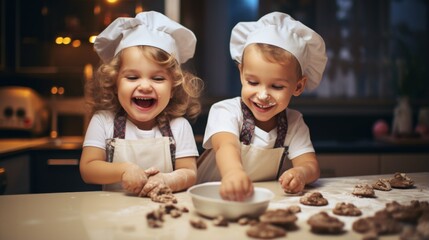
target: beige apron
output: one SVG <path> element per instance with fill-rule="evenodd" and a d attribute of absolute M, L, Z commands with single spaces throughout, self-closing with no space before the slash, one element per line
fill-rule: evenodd
<path fill-rule="evenodd" d="M 131 140 L 124 139 L 125 135 L 126 117 L 125 113 L 121 112 L 115 116 L 114 133 L 114 137 L 106 140 L 106 147 L 107 161 L 112 162 L 131 162 L 136 164 L 145 169 L 152 167 L 154 167 L 160 170 L 160 172 L 172 172 L 174 169 L 175 142 L 169 124 L 158 124 L 163 137 Z M 110 191 L 121 191 L 122 189 L 121 182 L 118 183 L 103 185 L 103 190 Z"/>
<path fill-rule="evenodd" d="M 283 146 L 285 137 L 287 132 L 287 120 L 285 111 L 277 115 L 277 138 L 274 148 L 270 149 L 263 148 L 251 145 L 250 142 L 254 133 L 255 124 L 254 118 L 247 106 L 243 102 L 241 103 L 243 114 L 243 124 L 240 135 L 241 149 L 241 158 L 244 169 L 252 181 L 263 181 L 274 180 L 285 170 L 285 166 L 284 162 L 287 161 L 287 151 L 288 147 Z M 208 149 L 199 157 L 197 163 L 198 167 L 197 178 L 197 183 L 201 183 L 211 181 L 220 181 L 221 177 L 218 169 L 216 165 L 215 153 L 212 149 Z"/>

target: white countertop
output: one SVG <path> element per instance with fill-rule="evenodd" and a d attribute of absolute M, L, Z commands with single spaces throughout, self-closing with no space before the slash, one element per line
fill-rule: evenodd
<path fill-rule="evenodd" d="M 34 240 L 43 239 L 94 239 L 98 240 L 121 239 L 210 239 L 248 239 L 245 232 L 249 226 L 241 226 L 236 223 L 230 223 L 227 228 L 213 226 L 210 220 L 204 219 L 209 227 L 205 230 L 197 230 L 190 226 L 189 218 L 198 215 L 193 208 L 190 197 L 186 192 L 177 193 L 178 205 L 186 207 L 191 211 L 174 220 L 169 215 L 165 216 L 164 227 L 157 229 L 148 228 L 146 220 L 146 213 L 158 208 L 159 204 L 153 202 L 149 199 L 129 196 L 119 192 L 110 192 L 96 191 L 89 192 L 42 194 L 10 195 L 0 196 L 0 239 L 30 239 Z M 358 234 L 351 229 L 351 224 L 360 217 L 348 217 L 332 215 L 332 210 L 337 202 L 343 201 L 353 203 L 363 211 L 363 216 L 373 215 L 375 211 L 384 208 L 385 204 L 394 200 L 404 204 L 409 204 L 411 200 L 429 201 L 429 173 L 413 173 L 408 175 L 415 180 L 415 189 L 394 189 L 388 192 L 376 191 L 377 198 L 360 198 L 353 196 L 351 192 L 356 184 L 371 183 L 381 177 L 386 178 L 394 175 L 382 175 L 319 179 L 311 188 L 305 190 L 318 190 L 328 199 L 329 205 L 322 207 L 312 207 L 299 204 L 299 196 L 291 196 L 284 193 L 277 182 L 269 182 L 255 183 L 256 186 L 270 188 L 277 196 L 270 202 L 269 209 L 284 208 L 291 205 L 300 205 L 302 212 L 297 214 L 299 231 L 288 231 L 286 239 L 362 239 L 362 235 Z M 345 222 L 346 233 L 339 235 L 317 235 L 310 232 L 310 228 L 306 222 L 309 216 L 324 209 L 331 215 L 339 218 Z M 379 239 L 398 239 L 398 235 L 380 237 Z"/>

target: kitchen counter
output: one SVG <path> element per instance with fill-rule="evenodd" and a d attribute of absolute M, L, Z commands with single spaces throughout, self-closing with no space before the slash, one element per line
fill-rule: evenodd
<path fill-rule="evenodd" d="M 333 140 L 313 141 L 313 145 L 315 149 L 316 153 L 429 153 L 429 139 L 416 140 L 414 139 L 406 140 L 408 139 L 398 139 L 390 138 L 392 139 L 368 140 L 370 139 L 365 140 L 345 141 Z"/>
<path fill-rule="evenodd" d="M 149 199 L 128 196 L 120 192 L 93 191 L 95 192 L 58 193 L 52 194 L 35 194 L 0 196 L 0 239 L 103 239 L 206 239 L 248 239 L 245 233 L 248 226 L 241 226 L 236 223 L 232 223 L 227 227 L 214 227 L 209 219 L 204 219 L 209 227 L 205 230 L 198 230 L 191 227 L 189 223 L 189 218 L 198 216 L 193 207 L 190 197 L 186 192 L 176 193 L 179 206 L 185 206 L 191 211 L 174 220 L 167 214 L 163 227 L 156 229 L 148 228 L 146 220 L 146 214 L 160 206 Z M 362 239 L 362 235 L 358 234 L 351 229 L 351 224 L 360 217 L 348 217 L 336 216 L 345 222 L 345 233 L 340 235 L 318 235 L 311 233 L 306 222 L 309 216 L 322 210 L 326 211 L 332 216 L 332 210 L 336 203 L 341 201 L 352 202 L 363 211 L 363 216 L 373 215 L 375 211 L 384 208 L 385 204 L 394 200 L 404 204 L 409 204 L 411 200 L 429 201 L 429 172 L 424 173 L 412 173 L 408 174 L 415 182 L 415 189 L 394 189 L 388 192 L 376 191 L 376 198 L 358 198 L 351 194 L 355 184 L 371 183 L 379 178 L 387 178 L 393 175 L 378 175 L 320 179 L 305 191 L 315 190 L 319 191 L 329 200 L 329 205 L 322 207 L 311 207 L 298 204 L 300 196 L 294 195 L 286 195 L 279 186 L 277 182 L 266 182 L 256 183 L 255 186 L 268 188 L 275 193 L 275 198 L 269 203 L 269 209 L 285 208 L 291 205 L 300 205 L 303 211 L 297 214 L 298 218 L 297 224 L 300 229 L 287 232 L 286 239 Z M 398 235 L 382 236 L 380 239 L 398 239 Z"/>
<path fill-rule="evenodd" d="M 429 141 L 413 142 L 398 141 L 397 143 L 391 142 L 372 140 L 346 141 L 341 141 L 333 140 L 331 141 L 325 140 L 323 141 L 313 141 L 313 143 L 316 153 L 429 153 Z M 23 152 L 36 149 L 82 149 L 83 137 L 81 136 L 66 136 L 56 139 L 52 139 L 48 137 L 19 139 L 0 139 L 0 157 L 7 155 Z M 201 148 L 202 140 L 202 136 L 198 135 L 196 137 L 197 145 L 200 151 L 204 150 Z"/>
<path fill-rule="evenodd" d="M 0 157 L 11 154 L 23 152 L 36 149 L 82 149 L 83 137 L 79 136 L 66 136 L 55 139 L 52 139 L 48 137 L 35 138 L 15 139 L 0 139 Z"/>

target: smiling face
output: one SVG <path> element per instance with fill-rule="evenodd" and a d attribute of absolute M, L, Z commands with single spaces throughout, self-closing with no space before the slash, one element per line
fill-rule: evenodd
<path fill-rule="evenodd" d="M 117 91 L 119 102 L 128 115 L 128 119 L 132 122 L 139 128 L 145 130 L 151 130 L 156 124 L 156 117 L 165 109 L 169 102 L 172 95 L 173 80 L 166 68 L 156 63 L 150 56 L 150 54 L 146 54 L 144 48 L 135 47 L 131 47 L 123 50 L 121 54 L 122 63 L 118 73 L 117 84 Z"/>
<path fill-rule="evenodd" d="M 257 44 L 253 44 L 246 47 L 243 57 L 242 63 L 239 67 L 242 86 L 241 96 L 243 101 L 249 108 L 252 112 L 256 120 L 256 126 L 266 131 L 272 130 L 277 124 L 275 116 L 286 109 L 289 104 L 291 97 L 300 95 L 304 89 L 306 81 L 306 77 L 300 77 L 299 71 L 300 67 L 296 59 L 289 53 L 284 50 L 274 47 L 272 52 L 277 51 L 281 51 L 281 55 L 282 63 L 279 62 L 278 57 L 266 57 Z"/>

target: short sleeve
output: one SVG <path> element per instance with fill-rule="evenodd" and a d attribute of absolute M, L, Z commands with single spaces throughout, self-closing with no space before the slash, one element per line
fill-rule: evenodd
<path fill-rule="evenodd" d="M 240 96 L 235 98 L 221 101 L 214 104 L 211 108 L 209 112 L 208 118 L 203 141 L 203 147 L 206 149 L 212 149 L 211 138 L 214 134 L 221 132 L 228 132 L 233 134 L 239 137 L 240 133 L 241 126 L 243 119 L 240 102 Z"/>
<path fill-rule="evenodd" d="M 310 152 L 315 152 L 314 148 L 311 141 L 309 128 L 304 121 L 302 114 L 295 110 L 288 109 L 288 132 L 285 141 L 285 146 L 289 146 L 288 155 L 289 159 L 293 159 L 302 154 Z"/>
<path fill-rule="evenodd" d="M 184 118 L 180 117 L 180 118 L 173 119 L 170 123 L 171 128 L 176 144 L 176 158 L 188 157 L 193 156 L 198 157 L 199 155 L 194 136 L 192 128 L 189 122 Z"/>
<path fill-rule="evenodd" d="M 91 119 L 88 126 L 83 144 L 83 147 L 89 147 L 87 146 L 102 148 L 100 149 L 105 149 L 105 143 L 106 139 L 113 137 L 113 113 L 106 111 L 99 111 L 94 114 Z"/>

